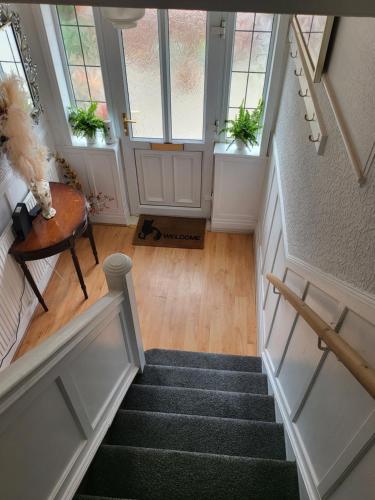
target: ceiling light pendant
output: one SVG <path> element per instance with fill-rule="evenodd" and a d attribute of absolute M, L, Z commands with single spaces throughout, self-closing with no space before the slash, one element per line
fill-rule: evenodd
<path fill-rule="evenodd" d="M 101 10 L 103 17 L 110 21 L 116 29 L 127 29 L 135 27 L 137 25 L 137 21 L 143 17 L 145 13 L 145 8 L 124 8 L 106 7 L 102 7 Z"/>

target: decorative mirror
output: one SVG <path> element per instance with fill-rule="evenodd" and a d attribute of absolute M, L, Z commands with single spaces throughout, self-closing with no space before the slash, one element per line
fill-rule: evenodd
<path fill-rule="evenodd" d="M 11 10 L 4 4 L 0 4 L 0 79 L 5 75 L 15 74 L 20 77 L 24 84 L 26 93 L 30 96 L 30 115 L 37 124 L 43 108 L 40 103 L 39 92 L 37 81 L 37 71 L 36 67 L 32 62 L 30 49 L 27 42 L 26 37 L 22 32 L 19 15 L 15 12 Z"/>
<path fill-rule="evenodd" d="M 297 33 L 303 45 L 305 59 L 308 66 L 312 81 L 315 83 L 320 82 L 326 56 L 329 41 L 331 34 L 334 18 L 334 16 L 295 15 L 293 20 Z"/>

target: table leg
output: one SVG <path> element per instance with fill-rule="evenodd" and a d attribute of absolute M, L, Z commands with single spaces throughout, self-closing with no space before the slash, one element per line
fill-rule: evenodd
<path fill-rule="evenodd" d="M 70 248 L 70 250 L 72 257 L 73 262 L 78 276 L 79 280 L 84 296 L 86 300 L 88 299 L 88 295 L 86 289 L 85 283 L 83 277 L 78 259 L 75 251 L 74 242 L 73 244 Z"/>
<path fill-rule="evenodd" d="M 99 260 L 98 256 L 95 242 L 93 233 L 92 226 L 90 222 L 88 222 L 88 227 L 87 225 L 86 233 L 89 239 L 93 254 L 95 258 L 96 264 L 99 264 Z"/>
<path fill-rule="evenodd" d="M 26 278 L 30 285 L 43 308 L 47 313 L 48 309 L 46 305 L 42 296 L 38 289 L 38 288 L 34 280 L 32 275 L 29 270 L 26 264 L 23 260 L 18 261 L 24 273 Z"/>

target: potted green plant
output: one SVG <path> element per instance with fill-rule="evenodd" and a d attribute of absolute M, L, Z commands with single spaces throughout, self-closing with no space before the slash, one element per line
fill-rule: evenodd
<path fill-rule="evenodd" d="M 245 147 L 251 147 L 258 144 L 258 134 L 262 126 L 262 119 L 264 107 L 263 100 L 260 100 L 256 108 L 251 112 L 244 108 L 244 103 L 241 104 L 238 115 L 235 116 L 234 120 L 226 120 L 225 123 L 229 125 L 222 129 L 220 133 L 225 132 L 229 137 L 233 138 L 227 149 L 235 142 L 238 149 L 242 149 Z"/>
<path fill-rule="evenodd" d="M 72 129 L 73 134 L 78 137 L 85 137 L 88 145 L 95 144 L 97 130 L 101 130 L 104 135 L 105 131 L 105 125 L 104 120 L 97 116 L 96 117 L 97 102 L 92 102 L 87 109 L 81 108 L 79 107 L 69 108 L 69 112 L 68 119 Z"/>

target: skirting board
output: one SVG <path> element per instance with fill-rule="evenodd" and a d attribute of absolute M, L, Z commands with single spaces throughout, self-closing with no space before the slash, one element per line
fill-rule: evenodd
<path fill-rule="evenodd" d="M 255 219 L 251 219 L 239 221 L 238 220 L 218 219 L 211 219 L 211 231 L 214 232 L 244 233 L 252 233 L 256 230 L 257 220 Z"/>

